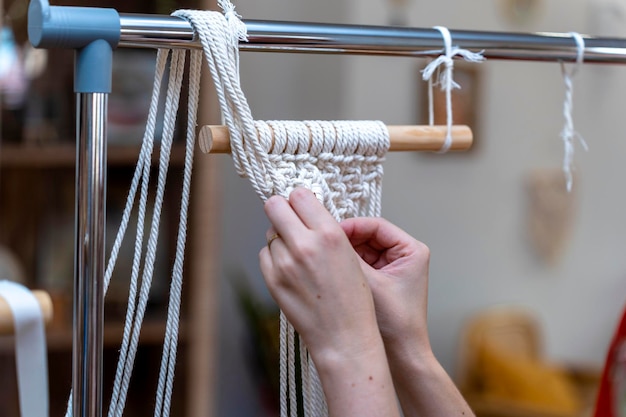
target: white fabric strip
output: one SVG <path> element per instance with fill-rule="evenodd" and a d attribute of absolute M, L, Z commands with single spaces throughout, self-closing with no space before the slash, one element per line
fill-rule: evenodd
<path fill-rule="evenodd" d="M 46 344 L 43 313 L 37 300 L 27 288 L 20 284 L 11 281 L 3 280 L 0 284 L 0 297 L 4 298 L 12 311 L 15 331 L 15 350 L 20 409 L 22 417 L 47 417 L 49 413 L 48 380 Z"/>

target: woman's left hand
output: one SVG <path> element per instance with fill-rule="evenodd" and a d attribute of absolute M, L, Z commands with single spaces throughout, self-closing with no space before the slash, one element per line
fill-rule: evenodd
<path fill-rule="evenodd" d="M 271 294 L 305 342 L 314 358 L 353 356 L 361 351 L 367 351 L 370 344 L 375 345 L 380 341 L 376 320 L 372 295 L 361 268 L 359 259 L 342 228 L 309 190 L 298 188 L 291 193 L 288 200 L 277 196 L 271 197 L 265 204 L 265 211 L 272 225 L 267 234 L 268 239 L 278 234 L 259 254 L 261 269 Z"/>

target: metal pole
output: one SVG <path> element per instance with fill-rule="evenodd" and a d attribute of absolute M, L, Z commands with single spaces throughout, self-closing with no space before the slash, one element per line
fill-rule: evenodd
<path fill-rule="evenodd" d="M 108 93 L 77 93 L 77 102 L 76 228 L 75 257 L 74 310 L 73 367 L 73 413 L 75 417 L 100 417 L 102 413 L 102 377 L 103 321 L 103 293 L 106 196 L 106 126 Z"/>
<path fill-rule="evenodd" d="M 442 51 L 442 39 L 439 31 L 433 29 L 396 27 L 344 25 L 292 22 L 245 20 L 248 31 L 248 42 L 240 43 L 240 49 L 246 51 L 289 52 L 372 55 L 423 57 L 439 56 Z M 484 56 L 488 59 L 543 61 L 575 61 L 577 57 L 577 46 L 575 40 L 568 33 L 516 33 L 451 30 L 453 44 L 461 48 L 484 52 Z M 190 23 L 178 17 L 156 15 L 120 14 L 121 37 L 119 46 L 138 47 L 166 47 L 199 48 L 199 44 L 194 38 Z M 626 63 L 626 38 L 603 38 L 584 35 L 585 43 L 585 63 Z"/>

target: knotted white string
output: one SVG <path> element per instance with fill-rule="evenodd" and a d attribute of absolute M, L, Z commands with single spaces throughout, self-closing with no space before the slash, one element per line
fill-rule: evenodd
<path fill-rule="evenodd" d="M 188 20 L 201 44 L 215 85 L 223 119 L 230 132 L 233 162 L 238 173 L 249 180 L 260 198 L 264 200 L 275 194 L 287 197 L 295 187 L 302 186 L 312 189 L 334 217 L 338 220 L 359 215 L 380 215 L 380 202 L 382 187 L 382 161 L 389 146 L 388 130 L 381 122 L 309 121 L 254 121 L 241 88 L 238 71 L 238 42 L 246 39 L 233 6 L 225 0 L 220 3 L 227 12 L 225 16 L 210 12 L 185 10 L 174 13 Z M 302 375 L 303 408 L 305 416 L 322 417 L 328 413 L 318 375 L 302 341 L 299 350 L 295 349 L 296 333 L 281 312 L 280 333 L 280 393 L 281 417 L 296 416 L 298 408 L 297 399 L 296 358 L 299 353 Z"/>
<path fill-rule="evenodd" d="M 578 72 L 584 60 L 585 44 L 584 38 L 579 34 L 575 32 L 570 33 L 576 42 L 577 48 L 577 58 L 575 64 L 569 72 L 564 62 L 561 62 L 561 70 L 563 75 L 565 86 L 565 96 L 563 108 L 563 112 L 565 123 L 560 135 L 564 144 L 564 151 L 563 170 L 565 175 L 567 190 L 571 191 L 573 184 L 573 174 L 572 174 L 574 159 L 574 139 L 578 139 L 584 150 L 588 150 L 587 144 L 583 137 L 575 130 L 573 119 L 573 94 L 574 92 L 573 79 Z"/>
<path fill-rule="evenodd" d="M 388 131 L 381 122 L 310 121 L 306 122 L 255 122 L 240 87 L 238 68 L 238 43 L 246 38 L 244 26 L 229 0 L 219 0 L 225 15 L 216 12 L 181 10 L 174 13 L 190 22 L 201 43 L 216 89 L 224 121 L 230 130 L 234 164 L 239 174 L 249 179 L 257 194 L 264 200 L 274 194 L 286 196 L 298 185 L 311 188 L 337 220 L 358 215 L 380 215 L 380 202 L 382 186 L 382 162 L 389 145 Z M 138 188 L 140 192 L 137 228 L 128 304 L 122 343 L 108 417 L 122 417 L 154 270 L 159 224 L 185 62 L 186 50 L 159 50 L 152 99 L 142 146 L 121 222 L 105 274 L 105 288 L 108 288 L 112 274 L 128 225 Z M 191 55 L 189 98 L 185 166 L 179 228 L 168 306 L 168 314 L 154 416 L 169 416 L 176 355 L 187 215 L 200 78 L 201 52 L 197 51 Z M 297 397 L 295 331 L 281 313 L 281 416 L 297 416 Z M 171 59 L 156 193 L 149 239 L 143 256 L 143 238 L 154 137 L 162 77 L 170 53 Z M 324 416 L 328 413 L 318 374 L 305 346 L 300 344 L 305 417 Z M 72 415 L 71 395 L 66 416 Z"/>
<path fill-rule="evenodd" d="M 452 45 L 452 40 L 450 32 L 446 27 L 436 26 L 433 28 L 437 30 L 441 33 L 444 43 L 444 53 L 428 64 L 422 72 L 422 79 L 429 82 L 429 122 L 432 126 L 434 122 L 434 114 L 432 88 L 433 86 L 432 78 L 436 70 L 440 72 L 437 83 L 445 93 L 446 97 L 447 135 L 443 145 L 439 152 L 444 153 L 448 151 L 452 144 L 452 135 L 451 131 L 453 122 L 453 114 L 451 94 L 453 89 L 458 89 L 462 87 L 453 79 L 454 59 L 457 55 L 470 62 L 481 62 L 485 59 L 481 52 L 477 53 L 464 49 Z"/>

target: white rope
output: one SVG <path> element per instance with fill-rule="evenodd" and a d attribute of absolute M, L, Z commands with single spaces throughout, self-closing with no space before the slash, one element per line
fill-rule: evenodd
<path fill-rule="evenodd" d="M 311 388 L 312 382 L 310 376 L 310 361 L 309 357 L 308 350 L 301 338 L 299 338 L 299 346 L 300 364 L 302 387 L 301 391 L 302 393 L 302 400 L 304 415 L 306 417 L 312 416 L 311 392 Z"/>
<path fill-rule="evenodd" d="M 141 152 L 125 208 L 123 217 L 107 268 L 106 281 L 110 280 L 112 274 L 119 249 L 121 245 L 134 203 L 134 194 L 136 190 L 135 181 L 139 174 L 142 175 L 142 182 L 136 230 L 136 236 L 126 316 L 124 329 L 113 390 L 108 413 L 108 417 L 115 417 L 123 414 L 125 392 L 127 391 L 132 368 L 128 368 L 129 352 L 132 336 L 137 330 L 132 324 L 136 314 L 137 302 L 137 291 L 142 258 L 143 236 L 147 203 L 152 154 L 159 101 L 161 81 L 166 67 L 169 51 L 158 51 L 154 86 L 147 125 Z"/>
<path fill-rule="evenodd" d="M 288 391 L 287 384 L 287 342 L 288 344 L 287 333 L 288 322 L 283 312 L 280 311 L 280 336 L 279 344 L 280 342 L 279 351 L 279 391 L 280 413 L 280 417 L 287 417 L 288 404 L 287 395 Z"/>
<path fill-rule="evenodd" d="M 230 1 L 220 0 L 224 15 L 215 12 L 180 10 L 173 14 L 189 21 L 203 46 L 203 52 L 214 82 L 224 121 L 230 131 L 233 160 L 239 175 L 248 178 L 262 201 L 275 194 L 287 196 L 294 187 L 304 186 L 312 190 L 337 220 L 358 215 L 380 215 L 380 198 L 382 183 L 382 161 L 389 146 L 388 130 L 381 122 L 312 121 L 302 122 L 285 121 L 255 122 L 241 90 L 238 71 L 238 42 L 246 39 L 245 28 Z M 105 287 L 108 287 L 135 201 L 136 193 L 140 189 L 139 210 L 128 306 L 122 343 L 108 417 L 122 417 L 154 269 L 159 225 L 182 80 L 186 52 L 182 50 L 169 51 L 163 50 L 158 53 L 153 95 L 145 135 L 120 226 L 109 260 L 105 277 Z M 168 316 L 154 412 L 155 417 L 169 416 L 175 366 L 182 286 L 182 276 L 198 97 L 201 57 L 199 53 L 192 53 L 185 165 L 178 236 L 168 306 Z M 295 331 L 281 312 L 280 383 L 281 417 L 296 417 L 298 410 L 296 371 Z M 165 109 L 156 193 L 148 242 L 143 256 L 143 230 L 145 222 L 154 136 L 161 81 L 170 52 L 171 65 Z M 318 374 L 305 346 L 300 344 L 301 384 L 305 416 L 325 416 L 328 412 Z M 71 415 L 71 396 L 67 416 Z"/>
<path fill-rule="evenodd" d="M 382 183 L 382 161 L 389 146 L 388 129 L 380 122 L 308 121 L 254 121 L 241 88 L 238 71 L 238 43 L 246 38 L 238 16 L 228 1 L 221 1 L 222 7 L 228 11 L 226 17 L 213 12 L 184 10 L 174 13 L 188 20 L 202 46 L 215 87 L 223 119 L 230 132 L 233 161 L 238 174 L 248 179 L 260 198 L 264 200 L 275 194 L 287 197 L 296 186 L 303 186 L 312 189 L 337 220 L 358 215 L 380 215 L 380 199 Z M 296 417 L 298 409 L 296 370 L 295 332 L 281 311 L 280 338 L 280 417 Z M 305 346 L 300 346 L 303 404 L 305 416 L 322 417 L 328 413 L 318 374 Z"/>
<path fill-rule="evenodd" d="M 564 151 L 563 170 L 565 175 L 567 190 L 571 191 L 573 184 L 573 176 L 572 172 L 574 160 L 574 139 L 578 139 L 584 150 L 588 150 L 587 144 L 583 137 L 575 130 L 573 119 L 573 94 L 574 90 L 573 83 L 573 79 L 584 61 L 585 43 L 584 38 L 579 34 L 575 32 L 571 32 L 570 34 L 576 42 L 577 48 L 577 57 L 576 62 L 571 71 L 568 71 L 564 62 L 561 62 L 561 70 L 563 75 L 565 87 L 565 96 L 563 108 L 563 112 L 565 123 L 560 135 L 564 144 Z"/>
<path fill-rule="evenodd" d="M 136 168 L 132 180 L 121 222 L 110 255 L 105 273 L 104 292 L 107 292 L 117 259 L 130 219 L 134 205 L 135 197 L 140 179 L 142 185 L 138 209 L 137 230 L 129 291 L 128 304 L 120 353 L 116 375 L 121 375 L 115 379 L 108 417 L 121 415 L 123 408 L 120 404 L 123 370 L 126 363 L 133 328 L 130 324 L 135 314 L 138 282 L 141 260 L 141 251 L 143 240 L 144 221 L 147 202 L 149 179 L 151 164 L 151 157 L 153 149 L 161 85 L 167 62 L 169 51 L 164 50 L 158 52 L 153 89 L 148 119 Z M 72 417 L 72 394 L 70 394 L 65 417 Z"/>
<path fill-rule="evenodd" d="M 132 326 L 132 333 L 128 347 L 122 345 L 122 350 L 128 350 L 125 362 L 118 361 L 118 370 L 115 379 L 121 379 L 121 388 L 117 407 L 109 412 L 110 417 L 121 417 L 124 407 L 139 341 L 139 337 L 152 281 L 159 233 L 160 217 L 163 202 L 171 149 L 183 75 L 185 50 L 175 50 L 172 54 L 172 58 L 169 87 L 166 102 L 164 118 L 164 128 L 161 143 L 157 188 L 153 210 L 151 228 L 143 268 L 140 291 L 134 319 L 126 322 L 126 327 Z"/>
<path fill-rule="evenodd" d="M 287 362 L 287 370 L 288 374 L 287 378 L 289 391 L 289 417 L 297 417 L 297 396 L 296 369 L 295 346 L 295 329 L 289 322 L 287 330 L 287 353 L 288 357 Z"/>
<path fill-rule="evenodd" d="M 195 140 L 195 131 L 200 91 L 200 82 L 202 55 L 200 51 L 193 51 L 191 54 L 190 71 L 187 130 L 185 163 L 178 234 L 168 309 L 165 339 L 156 399 L 155 417 L 168 417 L 170 413 L 177 349 L 183 278 L 183 269 L 187 219 L 188 212 Z"/>
<path fill-rule="evenodd" d="M 165 107 L 156 195 L 152 215 L 152 223 L 143 266 L 143 273 L 139 285 L 143 244 L 143 236 L 155 131 L 161 84 L 170 50 L 160 50 L 158 54 L 152 98 L 144 139 L 131 185 L 121 223 L 111 253 L 105 276 L 105 289 L 108 287 L 119 251 L 128 225 L 140 180 L 141 187 L 136 236 L 128 304 L 120 354 L 108 413 L 108 417 L 122 417 L 124 409 L 144 315 L 148 300 L 155 264 L 161 212 L 163 203 L 172 144 L 183 76 L 186 50 L 172 51 L 169 83 Z M 192 54 L 188 119 L 185 164 L 179 228 L 168 308 L 168 316 L 155 410 L 155 416 L 168 416 L 170 411 L 176 353 L 184 257 L 188 203 L 189 199 L 198 97 L 201 56 L 200 52 Z M 72 398 L 70 394 L 66 416 L 72 416 Z"/>
<path fill-rule="evenodd" d="M 439 77 L 437 82 L 446 95 L 447 132 L 445 141 L 439 152 L 444 153 L 448 151 L 452 144 L 452 139 L 451 130 L 453 121 L 451 93 L 453 89 L 458 89 L 462 87 L 453 80 L 454 57 L 459 56 L 470 62 L 481 62 L 485 59 L 481 52 L 475 53 L 452 45 L 451 35 L 448 29 L 440 26 L 433 27 L 440 32 L 444 41 L 444 53 L 434 60 L 430 62 L 422 72 L 422 79 L 429 82 L 429 123 L 432 125 L 434 121 L 434 115 L 432 91 L 432 78 L 435 71 L 439 71 Z M 443 65 L 443 72 L 439 69 Z"/>

